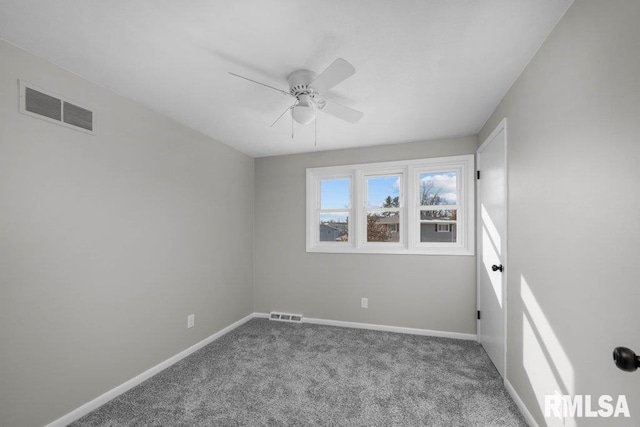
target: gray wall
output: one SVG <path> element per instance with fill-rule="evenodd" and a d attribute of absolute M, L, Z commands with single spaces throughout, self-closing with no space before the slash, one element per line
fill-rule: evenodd
<path fill-rule="evenodd" d="M 277 310 L 304 314 L 309 317 L 467 333 L 476 333 L 475 310 L 476 305 L 475 256 L 446 256 L 307 253 L 305 247 L 305 168 L 346 164 L 389 161 L 475 153 L 477 141 L 475 137 L 433 141 L 262 158 L 255 160 L 256 187 L 254 296 L 256 312 Z M 360 309 L 360 297 L 369 297 L 369 309 Z"/>
<path fill-rule="evenodd" d="M 638 271 L 640 256 L 640 190 L 640 54 L 640 2 L 633 0 L 621 1 L 577 0 L 511 89 L 480 133 L 478 140 L 482 142 L 504 116 L 508 121 L 509 200 L 508 357 L 507 377 L 539 422 L 544 423 L 542 399 L 556 388 L 563 393 L 627 395 L 633 421 L 608 420 L 612 425 L 637 425 L 640 418 L 640 376 L 616 370 L 610 353 L 615 346 L 628 346 L 640 353 L 640 281 Z M 578 425 L 604 425 L 603 420 L 581 419 Z"/>
<path fill-rule="evenodd" d="M 0 382 L 0 423 L 4 426 L 34 426 L 48 423 L 210 335 L 253 311 L 252 266 L 252 237 L 254 169 L 253 159 L 7 44 L 0 41 Z M 18 77 L 95 108 L 98 135 L 91 136 L 18 113 Z M 196 313 L 196 327 L 186 329 L 186 316 Z"/>

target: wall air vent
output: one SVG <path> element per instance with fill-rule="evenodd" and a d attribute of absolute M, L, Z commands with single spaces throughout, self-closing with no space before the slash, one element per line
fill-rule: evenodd
<path fill-rule="evenodd" d="M 70 103 L 65 101 L 63 104 L 63 112 L 64 122 L 70 125 L 82 128 L 83 129 L 91 131 L 93 130 L 93 112 Z"/>
<path fill-rule="evenodd" d="M 74 102 L 71 102 L 63 97 L 57 95 L 26 82 L 19 80 L 20 92 L 20 112 L 27 115 L 38 118 L 76 130 L 95 135 L 93 111 L 79 106 Z"/>
<path fill-rule="evenodd" d="M 25 111 L 36 114 L 58 121 L 62 121 L 62 100 L 35 90 L 29 87 L 25 87 Z"/>
<path fill-rule="evenodd" d="M 302 323 L 303 315 L 299 314 L 295 314 L 276 312 L 271 312 L 269 316 L 269 319 L 275 321 L 280 321 L 298 323 Z"/>

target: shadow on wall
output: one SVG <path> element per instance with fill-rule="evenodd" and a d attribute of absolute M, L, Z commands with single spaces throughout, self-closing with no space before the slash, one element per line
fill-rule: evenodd
<path fill-rule="evenodd" d="M 522 363 L 533 392 L 536 396 L 538 405 L 535 409 L 541 419 L 545 413 L 545 395 L 575 395 L 575 372 L 572 364 L 560 341 L 550 324 L 524 276 L 520 275 L 520 295 L 523 309 L 522 318 L 523 343 L 522 354 Z M 548 425 L 576 426 L 575 420 L 569 418 L 564 420 L 556 418 L 547 419 Z"/>

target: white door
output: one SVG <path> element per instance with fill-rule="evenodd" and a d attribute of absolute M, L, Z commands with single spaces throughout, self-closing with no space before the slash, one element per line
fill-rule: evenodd
<path fill-rule="evenodd" d="M 479 340 L 499 372 L 505 378 L 506 348 L 505 342 L 506 324 L 506 205 L 507 190 L 506 171 L 506 120 L 505 118 L 477 150 L 477 161 L 479 176 L 477 181 L 478 207 L 477 215 L 478 221 L 477 231 L 478 239 L 478 309 L 480 313 L 478 324 Z"/>

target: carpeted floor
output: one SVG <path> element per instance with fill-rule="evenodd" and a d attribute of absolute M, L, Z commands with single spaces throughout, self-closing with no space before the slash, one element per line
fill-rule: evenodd
<path fill-rule="evenodd" d="M 478 342 L 304 324 L 289 324 L 260 319 L 254 319 L 77 421 L 73 426 L 257 426 L 262 425 L 405 426 L 526 426 L 524 420 L 503 386 L 502 380 Z"/>

